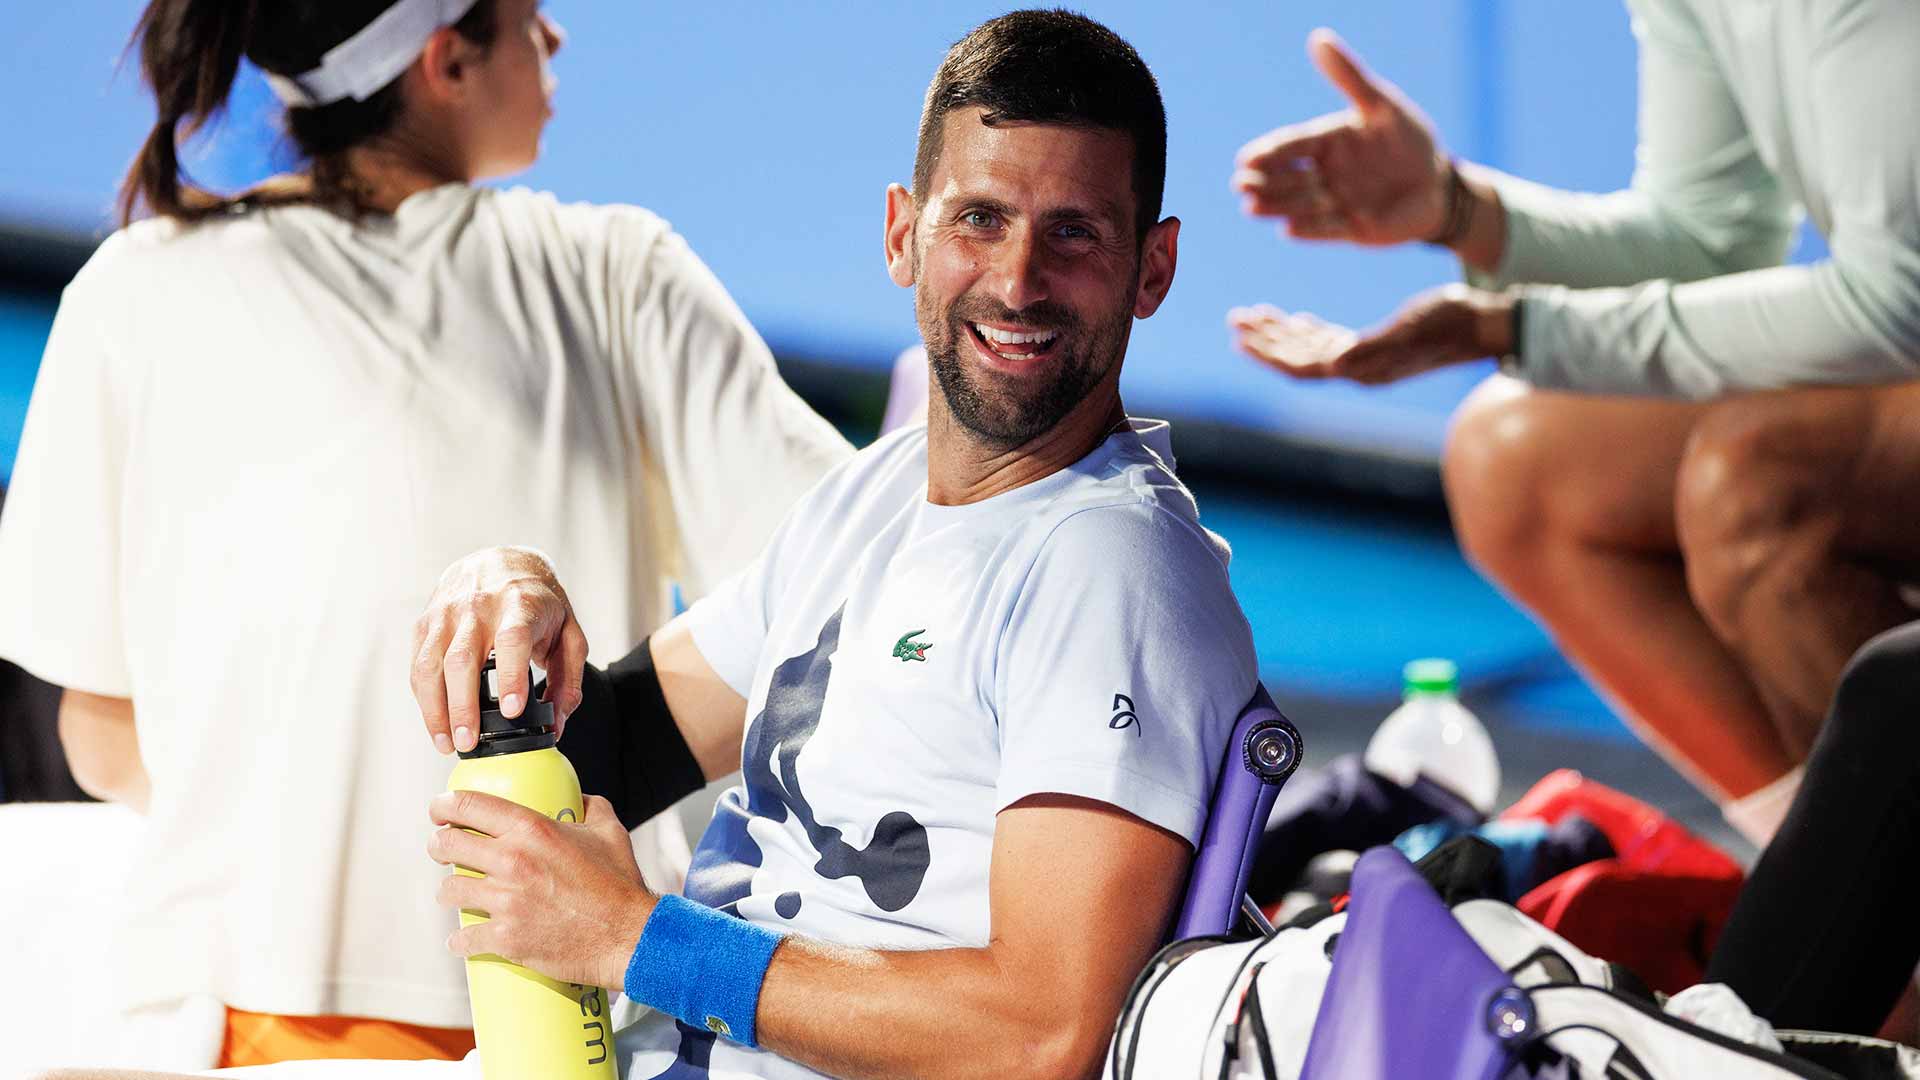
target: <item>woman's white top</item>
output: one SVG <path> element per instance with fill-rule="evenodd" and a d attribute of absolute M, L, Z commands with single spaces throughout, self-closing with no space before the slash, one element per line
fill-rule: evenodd
<path fill-rule="evenodd" d="M 39 372 L 0 531 L 0 654 L 61 687 L 131 699 L 153 797 L 145 834 L 114 935 L 122 968 L 98 973 L 110 1002 L 141 1007 L 200 993 L 260 1013 L 360 1015 L 444 1027 L 471 1023 L 462 966 L 443 944 L 455 921 L 433 901 L 443 869 L 427 859 L 428 805 L 454 764 L 431 747 L 408 686 L 412 626 L 446 565 L 485 545 L 532 544 L 553 557 L 599 663 L 619 657 L 670 615 L 666 581 L 679 582 L 690 599 L 752 559 L 791 503 L 851 448 L 780 381 L 768 350 L 709 271 L 661 219 L 637 207 L 565 205 L 544 194 L 448 185 L 357 224 L 309 206 L 253 211 L 191 228 L 146 221 L 110 237 L 65 292 Z M 686 846 L 669 816 L 644 828 L 637 845 L 659 878 Z"/>
<path fill-rule="evenodd" d="M 1508 244 L 1497 273 L 1476 279 L 1479 284 L 1552 283 L 1527 287 L 1517 374 L 1539 387 L 1694 398 L 1772 387 L 1883 382 L 1920 376 L 1920 59 L 1920 4 L 1905 0 L 1628 0 L 1641 50 L 1638 165 L 1630 190 L 1606 195 L 1569 194 L 1504 176 L 1494 181 L 1508 212 Z M 1782 266 L 1801 207 L 1828 241 L 1831 257 L 1808 266 Z"/>

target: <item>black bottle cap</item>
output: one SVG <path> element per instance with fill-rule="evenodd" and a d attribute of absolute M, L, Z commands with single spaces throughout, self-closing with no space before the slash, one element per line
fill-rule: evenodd
<path fill-rule="evenodd" d="M 502 714 L 498 694 L 498 674 L 494 657 L 490 654 L 481 672 L 479 692 L 479 731 L 476 746 L 471 750 L 457 752 L 462 759 L 479 758 L 552 747 L 557 744 L 552 705 L 531 695 L 532 680 L 530 667 L 528 673 L 529 696 L 519 716 L 508 718 Z"/>

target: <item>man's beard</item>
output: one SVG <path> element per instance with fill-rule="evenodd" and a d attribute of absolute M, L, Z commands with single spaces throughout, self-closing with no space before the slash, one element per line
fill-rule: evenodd
<path fill-rule="evenodd" d="M 942 314 L 929 310 L 924 290 L 916 296 L 916 312 L 935 379 L 954 419 L 988 446 L 1004 450 L 1021 446 L 1056 426 L 1120 360 L 1130 328 L 1131 313 L 1124 309 L 1089 332 L 1076 312 L 1047 300 L 1016 312 L 987 298 L 963 297 Z M 1035 378 L 1021 379 L 1000 375 L 962 357 L 962 350 L 972 350 L 970 323 L 1013 325 L 1028 331 L 1055 330 L 1061 335 L 1056 354 L 1043 360 L 1047 368 Z"/>

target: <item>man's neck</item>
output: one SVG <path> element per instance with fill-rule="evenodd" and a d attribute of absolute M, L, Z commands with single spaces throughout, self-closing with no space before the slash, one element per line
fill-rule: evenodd
<path fill-rule="evenodd" d="M 938 505 L 963 505 L 975 503 L 1038 481 L 1084 458 L 1114 433 L 1125 428 L 1127 419 L 1115 386 L 1108 385 L 1091 394 L 1053 428 L 1012 449 L 986 445 L 952 416 L 937 386 L 933 390 L 928 419 L 928 501 Z"/>

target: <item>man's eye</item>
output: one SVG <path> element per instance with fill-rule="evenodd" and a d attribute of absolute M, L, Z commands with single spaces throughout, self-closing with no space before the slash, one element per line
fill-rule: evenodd
<path fill-rule="evenodd" d="M 963 221 L 970 226 L 977 228 L 992 228 L 996 222 L 993 215 L 989 212 L 982 210 L 967 211 L 963 216 Z"/>
<path fill-rule="evenodd" d="M 1085 226 L 1077 224 L 1063 224 L 1056 231 L 1061 238 L 1076 240 L 1091 239 L 1093 235 L 1092 231 Z"/>

